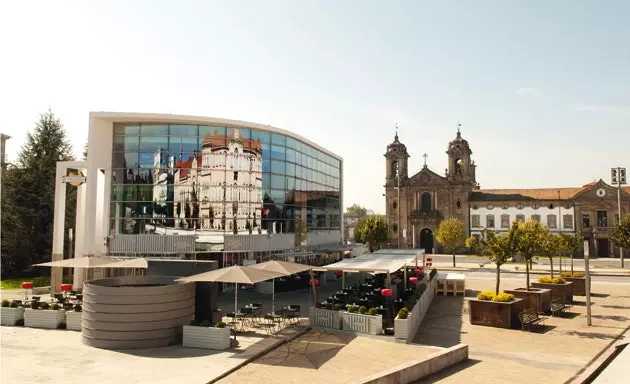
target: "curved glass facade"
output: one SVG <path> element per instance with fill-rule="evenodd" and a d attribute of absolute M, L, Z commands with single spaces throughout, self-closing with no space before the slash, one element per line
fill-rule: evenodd
<path fill-rule="evenodd" d="M 299 232 L 317 230 L 339 230 L 341 226 L 341 208 L 340 201 L 341 181 L 340 160 L 288 135 L 245 127 L 224 126 L 152 124 L 118 124 L 114 125 L 112 162 L 111 227 L 114 233 L 133 234 L 182 232 L 243 234 Z"/>

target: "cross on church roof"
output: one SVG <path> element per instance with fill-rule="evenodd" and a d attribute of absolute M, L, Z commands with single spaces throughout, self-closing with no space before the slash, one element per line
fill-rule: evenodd
<path fill-rule="evenodd" d="M 427 165 L 427 160 L 428 156 L 427 153 L 424 153 L 422 157 L 424 158 L 424 166 L 426 169 Z"/>
<path fill-rule="evenodd" d="M 398 126 L 396 121 L 395 126 L 395 140 L 398 140 Z"/>

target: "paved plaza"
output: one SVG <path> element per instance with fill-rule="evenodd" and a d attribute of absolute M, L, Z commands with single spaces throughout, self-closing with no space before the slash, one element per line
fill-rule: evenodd
<path fill-rule="evenodd" d="M 571 378 L 630 325 L 630 281 L 614 283 L 593 282 L 592 327 L 586 325 L 585 297 L 574 295 L 575 304 L 564 318 L 548 317 L 544 327 L 531 332 L 470 325 L 465 298 L 437 296 L 415 340 L 417 343 L 447 347 L 461 342 L 469 345 L 470 361 L 446 370 L 421 382 L 430 383 L 523 383 L 540 382 L 561 383 Z M 494 281 L 467 279 L 467 290 L 494 290 Z M 524 285 L 523 279 L 514 279 L 503 275 L 501 289 L 517 288 Z"/>

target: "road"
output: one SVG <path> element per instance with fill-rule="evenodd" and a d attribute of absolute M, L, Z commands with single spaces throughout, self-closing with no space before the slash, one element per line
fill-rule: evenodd
<path fill-rule="evenodd" d="M 589 261 L 590 265 L 601 267 L 620 268 L 621 264 L 619 259 L 611 258 L 591 258 Z M 456 255 L 456 262 L 477 263 L 488 263 L 488 259 L 482 256 L 466 255 Z M 436 254 L 428 255 L 426 257 L 432 257 L 434 261 L 447 262 L 452 262 L 452 255 Z M 540 265 L 549 265 L 549 260 L 545 257 L 541 257 L 534 262 Z M 584 260 L 582 259 L 574 258 L 574 266 L 584 267 Z M 570 259 L 564 257 L 563 261 L 563 265 L 566 266 L 570 265 Z M 554 257 L 554 269 L 558 266 L 559 259 Z M 625 260 L 626 268 L 630 270 L 630 260 Z"/>
<path fill-rule="evenodd" d="M 627 285 L 630 284 L 630 277 L 626 276 L 592 276 L 592 282 L 597 283 L 604 283 L 623 284 Z M 495 280 L 496 274 L 492 272 L 471 271 L 466 273 L 465 271 L 466 279 L 479 280 Z M 501 273 L 501 281 L 508 280 L 523 280 L 527 277 L 525 273 Z M 530 275 L 530 279 L 533 281 L 538 277 L 531 277 L 534 275 Z"/>

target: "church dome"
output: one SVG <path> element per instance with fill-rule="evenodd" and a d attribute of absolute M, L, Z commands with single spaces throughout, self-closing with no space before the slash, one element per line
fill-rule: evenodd
<path fill-rule="evenodd" d="M 406 152 L 406 146 L 402 143 L 399 140 L 398 134 L 396 132 L 394 139 L 394 141 L 387 146 L 387 152 Z"/>

